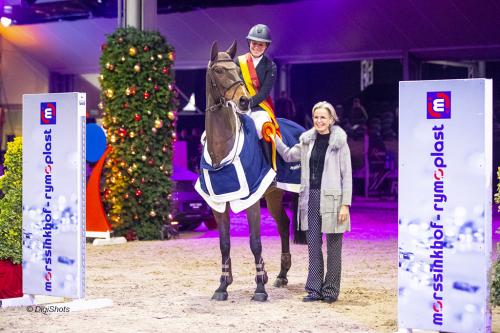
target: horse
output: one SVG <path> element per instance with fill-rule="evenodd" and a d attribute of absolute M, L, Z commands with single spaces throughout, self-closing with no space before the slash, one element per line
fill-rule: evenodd
<path fill-rule="evenodd" d="M 223 162 L 238 145 L 238 132 L 241 127 L 241 119 L 240 110 L 247 110 L 250 97 L 239 75 L 239 68 L 233 60 L 236 53 L 236 40 L 225 52 L 219 52 L 217 42 L 213 43 L 211 50 L 211 58 L 208 64 L 206 75 L 206 96 L 207 106 L 205 114 L 205 144 L 211 163 L 211 167 L 215 170 L 224 166 Z M 275 287 L 284 287 L 288 284 L 287 273 L 291 266 L 291 258 L 289 242 L 290 230 L 290 221 L 284 209 L 282 202 L 284 191 L 272 185 L 263 193 L 269 212 L 277 223 L 278 230 L 281 240 L 281 263 L 280 271 L 274 283 Z M 268 278 L 262 255 L 260 224 L 261 214 L 259 200 L 246 209 L 246 213 L 250 231 L 250 247 L 255 259 L 256 275 L 255 280 L 257 285 L 252 300 L 261 302 L 266 301 L 268 297 L 265 288 Z M 230 253 L 230 235 L 229 231 L 230 221 L 229 212 L 230 206 L 227 202 L 222 210 L 212 209 L 218 227 L 220 247 L 222 259 L 222 272 L 220 278 L 220 284 L 212 296 L 212 300 L 223 301 L 228 299 L 227 287 L 233 282 Z"/>

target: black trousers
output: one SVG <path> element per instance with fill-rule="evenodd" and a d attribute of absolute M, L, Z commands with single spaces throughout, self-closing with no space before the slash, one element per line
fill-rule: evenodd
<path fill-rule="evenodd" d="M 327 248 L 327 263 L 326 276 L 324 273 L 324 264 L 322 246 L 323 242 L 321 228 L 322 223 L 320 213 L 320 189 L 311 189 L 309 195 L 308 226 L 306 233 L 309 255 L 309 270 L 305 289 L 311 296 L 317 298 L 330 297 L 337 299 L 340 291 L 341 271 L 341 257 L 343 233 L 331 234 L 326 234 Z"/>

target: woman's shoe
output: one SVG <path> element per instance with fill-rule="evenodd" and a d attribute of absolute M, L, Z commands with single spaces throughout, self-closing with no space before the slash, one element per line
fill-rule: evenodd
<path fill-rule="evenodd" d="M 329 296 L 325 297 L 321 300 L 324 300 L 322 301 L 329 304 L 333 303 L 337 301 L 337 298 L 331 297 L 327 297 Z"/>
<path fill-rule="evenodd" d="M 310 295 L 308 295 L 303 298 L 303 302 L 309 302 L 320 301 L 323 299 L 321 298 L 315 297 L 309 294 Z"/>

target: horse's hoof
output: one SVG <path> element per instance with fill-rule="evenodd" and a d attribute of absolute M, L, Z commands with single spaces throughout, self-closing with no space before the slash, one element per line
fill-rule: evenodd
<path fill-rule="evenodd" d="M 251 300 L 261 302 L 263 302 L 267 301 L 268 296 L 267 293 L 254 293 L 254 294 Z"/>
<path fill-rule="evenodd" d="M 287 286 L 288 282 L 289 281 L 285 278 L 278 278 L 280 277 L 276 278 L 275 282 L 274 283 L 274 287 L 278 287 L 279 288 Z"/>
<path fill-rule="evenodd" d="M 216 291 L 212 297 L 211 299 L 213 300 L 220 301 L 226 301 L 228 298 L 228 293 L 226 292 L 218 292 Z"/>

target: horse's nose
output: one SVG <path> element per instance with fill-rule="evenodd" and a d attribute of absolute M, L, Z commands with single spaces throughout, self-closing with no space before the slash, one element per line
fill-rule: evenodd
<path fill-rule="evenodd" d="M 241 96 L 239 100 L 239 108 L 242 110 L 247 110 L 249 107 L 249 98 L 245 97 L 246 96 Z"/>

